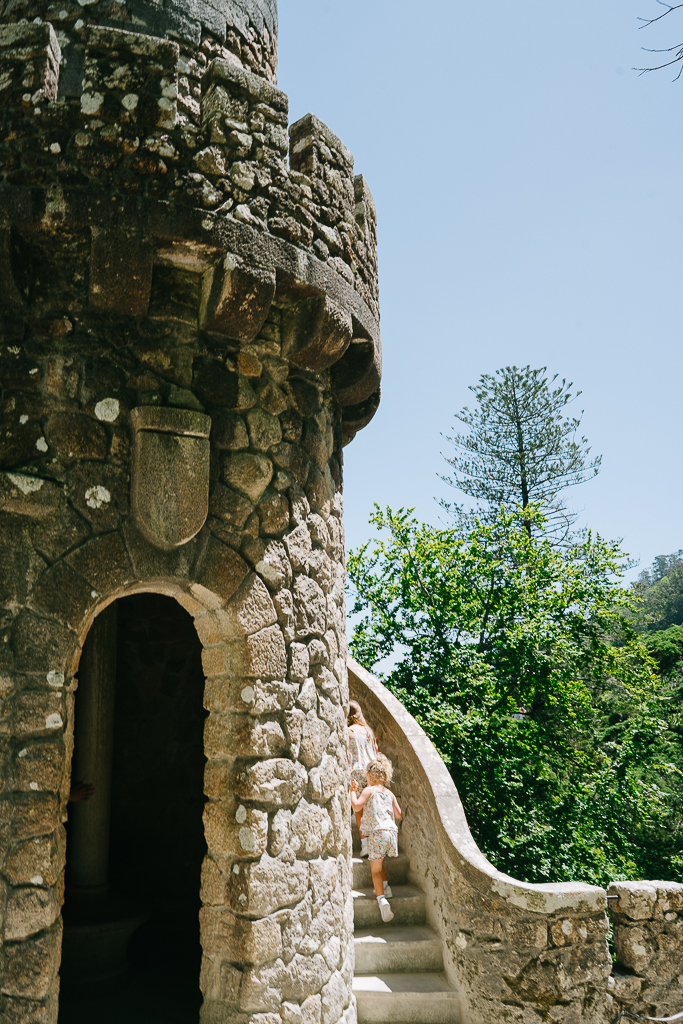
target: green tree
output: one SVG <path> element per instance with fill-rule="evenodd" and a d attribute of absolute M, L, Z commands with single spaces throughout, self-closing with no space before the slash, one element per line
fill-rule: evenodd
<path fill-rule="evenodd" d="M 672 554 L 657 556 L 650 568 L 642 571 L 633 586 L 634 593 L 640 598 L 641 602 L 634 617 L 637 628 L 653 631 L 666 630 L 670 625 L 683 625 L 683 549 Z"/>
<path fill-rule="evenodd" d="M 664 760 L 668 742 L 658 678 L 644 642 L 623 617 L 635 598 L 617 582 L 624 559 L 617 545 L 589 534 L 571 548 L 557 550 L 546 537 L 543 517 L 535 506 L 501 515 L 497 523 L 477 523 L 466 537 L 458 529 L 438 529 L 417 522 L 407 511 L 377 510 L 370 520 L 381 534 L 349 557 L 348 571 L 355 593 L 354 613 L 361 615 L 351 642 L 352 653 L 368 668 L 390 662 L 382 678 L 428 732 L 455 779 L 475 838 L 498 868 L 529 881 L 580 878 L 602 883 L 617 877 L 679 877 L 682 828 L 680 811 L 672 796 L 677 781 L 676 766 Z M 619 647 L 609 640 L 618 632 Z"/>
<path fill-rule="evenodd" d="M 674 625 L 664 630 L 652 633 L 644 638 L 649 651 L 656 663 L 660 676 L 667 681 L 676 681 L 683 676 L 683 625 Z"/>
<path fill-rule="evenodd" d="M 576 437 L 582 417 L 565 417 L 565 408 L 581 394 L 571 394 L 572 384 L 563 379 L 556 387 L 557 375 L 549 378 L 545 367 L 538 368 L 508 366 L 491 375 L 482 375 L 477 385 L 470 387 L 477 401 L 476 409 L 463 408 L 455 417 L 469 429 L 445 438 L 455 447 L 455 454 L 446 460 L 455 471 L 442 480 L 480 502 L 479 515 L 491 520 L 496 518 L 501 507 L 525 509 L 534 502 L 543 513 L 545 529 L 558 540 L 565 539 L 577 516 L 566 508 L 561 492 L 599 473 L 601 457 L 591 458 L 586 437 Z M 458 506 L 442 502 L 447 509 L 462 514 Z M 530 532 L 532 522 L 527 518 L 526 527 Z"/>

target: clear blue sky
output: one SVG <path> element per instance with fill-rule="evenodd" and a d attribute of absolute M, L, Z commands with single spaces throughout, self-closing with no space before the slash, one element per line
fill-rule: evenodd
<path fill-rule="evenodd" d="M 545 366 L 582 389 L 583 430 L 604 464 L 600 477 L 567 493 L 586 523 L 609 537 L 624 537 L 624 547 L 646 567 L 656 555 L 683 547 L 681 423 L 683 208 L 683 80 L 673 85 L 671 69 L 640 77 L 630 69 L 650 59 L 639 47 L 683 44 L 683 12 L 674 12 L 656 27 L 639 31 L 637 18 L 661 12 L 653 0 L 487 0 L 452 0 L 415 4 L 397 0 L 280 0 L 279 86 L 289 93 L 291 120 L 313 111 L 345 142 L 371 186 L 378 212 L 384 378 L 382 404 L 374 420 L 345 450 L 345 502 L 348 547 L 368 538 L 371 505 L 414 506 L 422 520 L 439 520 L 435 496 L 455 496 L 437 478 L 446 467 L 440 456 L 456 410 L 469 402 L 468 384 L 506 364 Z"/>

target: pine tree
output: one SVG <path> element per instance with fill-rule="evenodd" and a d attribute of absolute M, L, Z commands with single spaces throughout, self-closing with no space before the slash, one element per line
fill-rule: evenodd
<path fill-rule="evenodd" d="M 566 539 L 577 517 L 565 504 L 561 495 L 565 489 L 591 478 L 599 472 L 601 457 L 589 458 L 590 450 L 585 436 L 577 437 L 582 417 L 565 417 L 565 408 L 582 393 L 571 394 L 572 383 L 563 380 L 554 387 L 557 375 L 549 379 L 546 367 L 538 368 L 508 366 L 491 375 L 482 375 L 477 385 L 470 387 L 478 403 L 475 409 L 463 408 L 455 417 L 470 430 L 446 437 L 456 450 L 452 458 L 444 456 L 455 472 L 441 479 L 478 501 L 478 515 L 488 519 L 498 514 L 501 507 L 526 509 L 530 503 L 536 503 L 547 520 L 547 534 L 558 542 Z M 442 505 L 451 512 L 469 518 L 459 506 L 443 501 Z"/>

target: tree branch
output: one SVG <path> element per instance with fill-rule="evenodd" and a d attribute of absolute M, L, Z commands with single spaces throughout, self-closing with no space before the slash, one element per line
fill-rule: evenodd
<path fill-rule="evenodd" d="M 633 68 L 641 74 L 663 69 L 673 65 L 683 60 L 683 43 L 672 47 L 663 49 L 655 49 L 643 48 L 644 52 L 663 53 L 668 53 L 675 52 L 676 56 L 672 60 L 656 66 L 641 68 Z M 665 7 L 665 11 L 656 17 L 648 19 L 646 18 L 637 18 L 643 23 L 638 27 L 641 29 L 649 26 L 659 21 L 673 12 L 679 9 L 683 8 L 683 3 L 673 5 L 666 2 L 666 0 L 655 0 L 659 5 Z M 683 73 L 683 65 L 678 74 L 672 81 L 677 81 Z"/>
<path fill-rule="evenodd" d="M 673 11 L 683 7 L 683 4 L 671 5 L 661 0 L 657 0 L 658 3 L 668 9 L 655 18 L 648 19 L 639 17 L 638 20 L 645 23 L 639 26 L 639 29 L 644 28 L 664 18 Z"/>
<path fill-rule="evenodd" d="M 643 68 L 634 68 L 633 70 L 639 71 L 640 75 L 665 68 L 673 65 L 683 60 L 683 43 L 667 49 L 660 50 L 643 48 L 645 52 L 665 53 L 677 51 L 676 57 L 670 61 L 664 63 L 660 65 Z M 677 81 L 683 73 L 683 65 L 677 76 L 671 81 Z"/>

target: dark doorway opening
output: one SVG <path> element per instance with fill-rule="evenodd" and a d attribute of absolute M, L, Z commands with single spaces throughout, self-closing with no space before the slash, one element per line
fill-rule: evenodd
<path fill-rule="evenodd" d="M 153 1024 L 190 1024 L 198 1020 L 200 1002 L 199 977 L 201 954 L 198 919 L 201 865 L 206 851 L 203 828 L 204 721 L 201 646 L 191 618 L 174 599 L 155 594 L 140 594 L 116 601 L 116 661 L 109 822 L 107 906 L 122 900 L 139 918 L 125 950 L 127 973 L 91 984 L 79 971 L 77 963 L 63 964 L 59 1024 Z M 67 880 L 64 914 L 66 936 L 82 916 L 82 891 L 69 877 L 69 842 L 77 838 L 75 822 L 82 805 L 75 805 L 73 833 L 67 840 Z M 79 696 L 77 692 L 74 765 L 78 765 L 79 736 L 83 735 L 84 722 L 79 722 Z M 65 939 L 64 956 L 73 956 Z M 79 678 L 79 689 L 92 681 Z"/>

